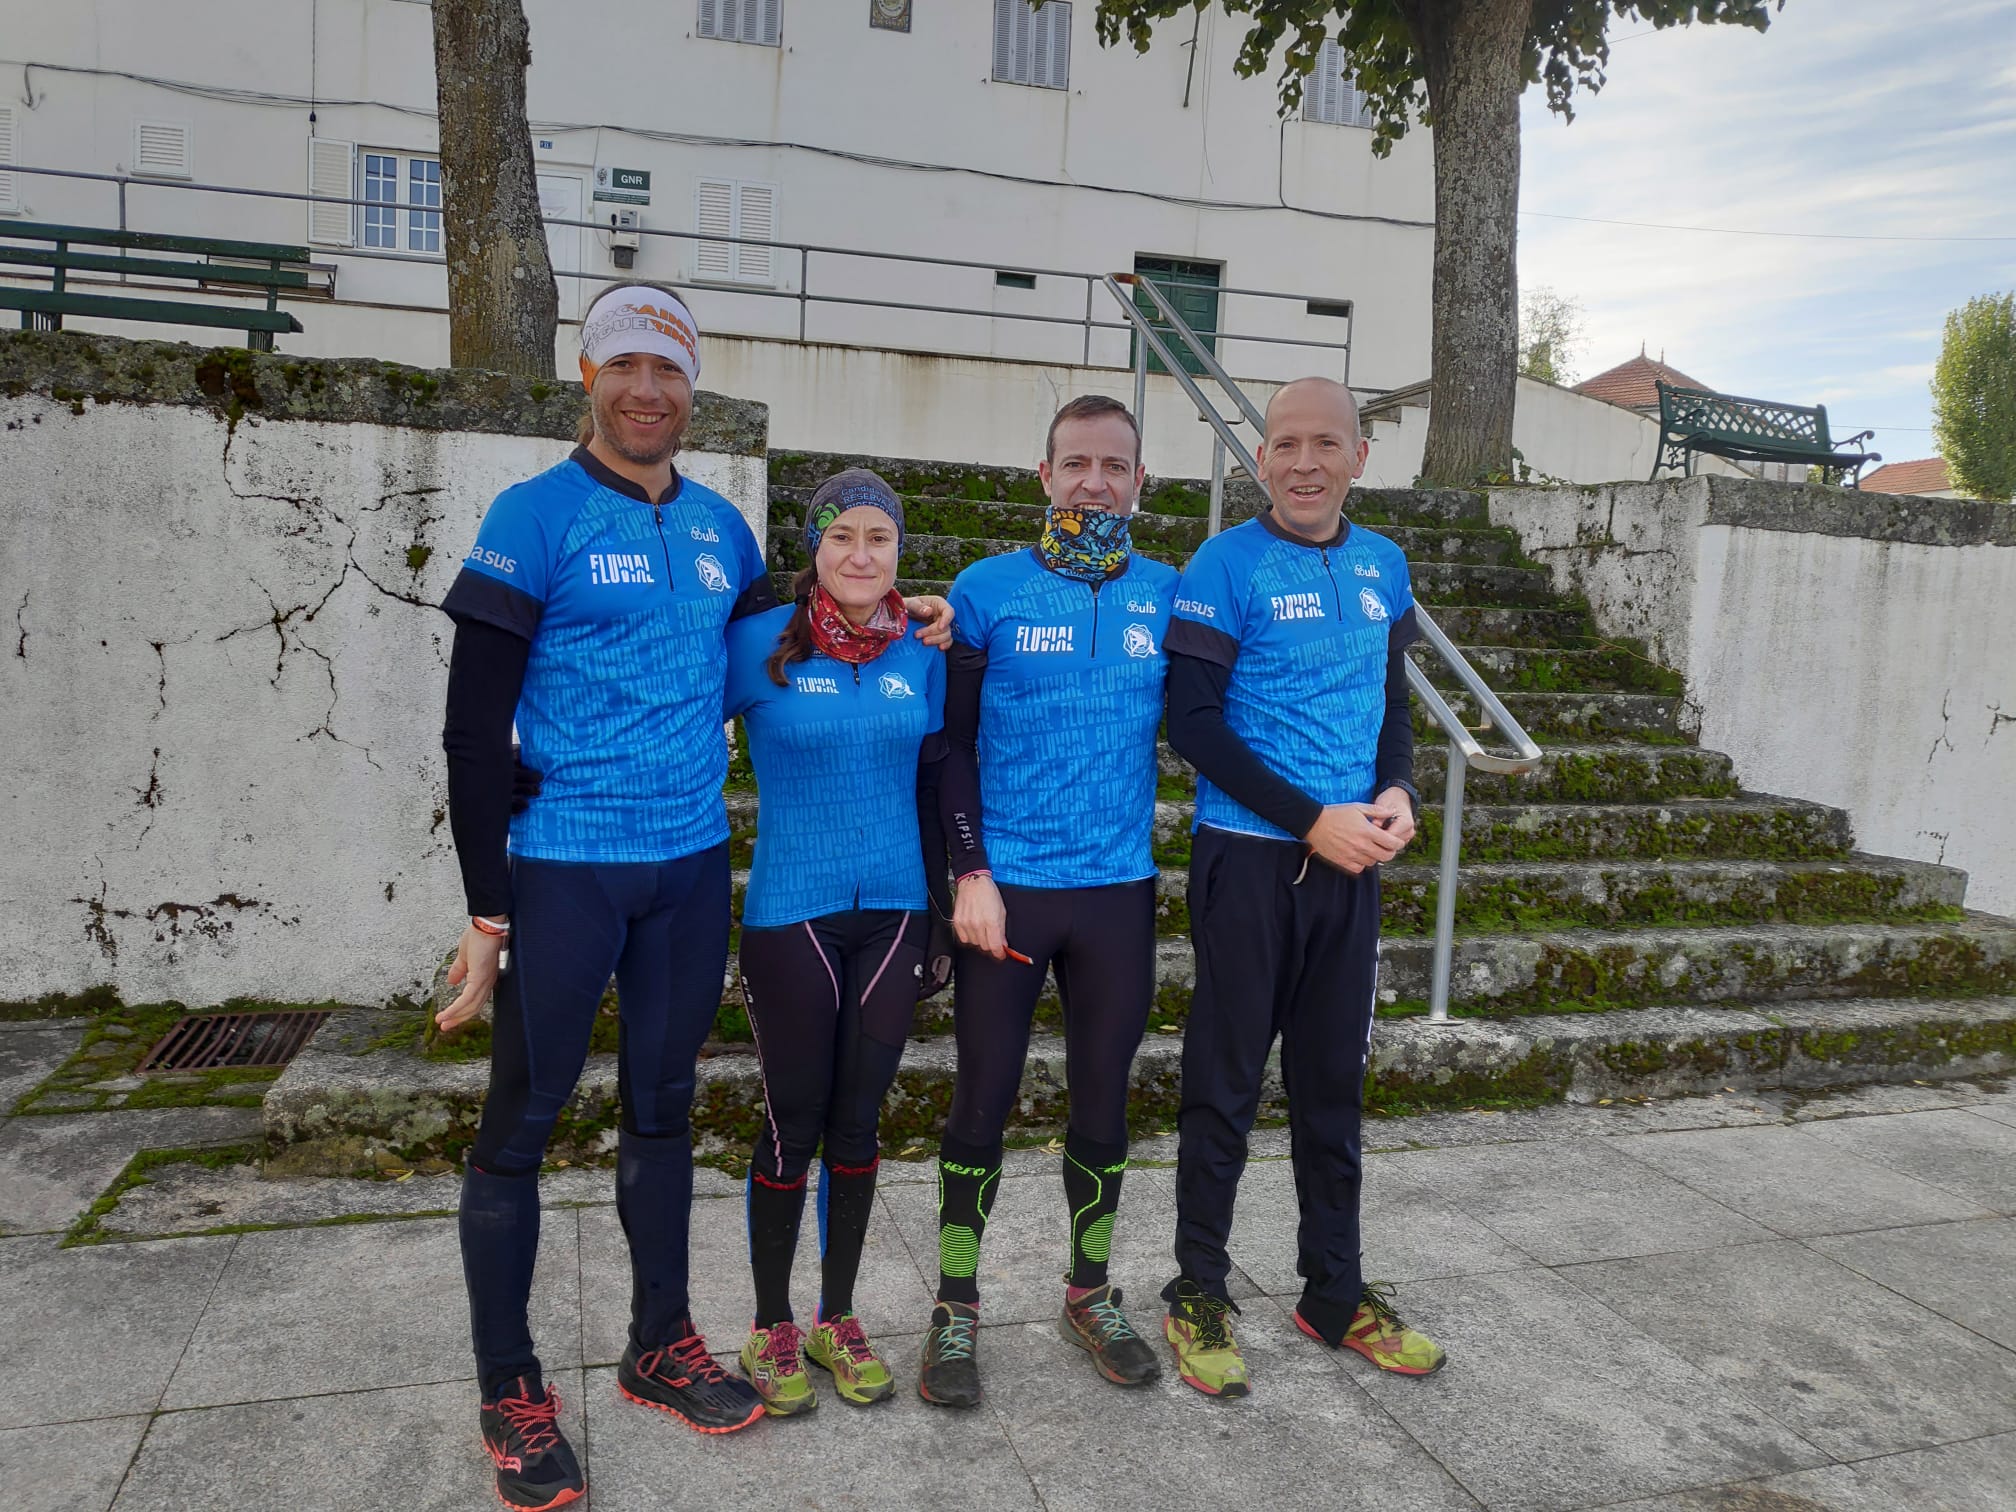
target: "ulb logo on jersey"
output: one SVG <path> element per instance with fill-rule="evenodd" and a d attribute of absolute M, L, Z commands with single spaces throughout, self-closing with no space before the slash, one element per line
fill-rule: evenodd
<path fill-rule="evenodd" d="M 695 559 L 695 566 L 703 585 L 712 592 L 727 592 L 731 587 L 729 577 L 718 559 L 710 554 L 700 554 Z"/>
<path fill-rule="evenodd" d="M 1157 653 L 1151 631 L 1146 625 L 1135 623 L 1127 626 L 1123 634 L 1123 648 L 1129 656 L 1137 658 L 1151 658 Z"/>
<path fill-rule="evenodd" d="M 1357 576 L 1374 579 L 1379 579 L 1381 575 L 1376 565 L 1361 562 L 1354 564 L 1353 571 Z"/>
<path fill-rule="evenodd" d="M 1130 597 L 1126 605 L 1128 612 L 1145 615 L 1153 615 L 1157 613 L 1158 607 L 1154 598 L 1150 595 L 1145 597 L 1139 596 Z"/>
<path fill-rule="evenodd" d="M 1368 619 L 1376 622 L 1388 619 L 1387 607 L 1377 594 L 1370 588 L 1361 589 L 1359 600 L 1362 610 Z"/>
<path fill-rule="evenodd" d="M 898 673 L 890 672 L 882 675 L 878 684 L 879 690 L 885 698 L 896 699 L 906 699 L 916 696 L 914 689 L 907 679 Z"/>

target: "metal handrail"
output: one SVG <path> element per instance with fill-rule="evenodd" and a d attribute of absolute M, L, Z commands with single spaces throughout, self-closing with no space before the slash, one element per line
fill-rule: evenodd
<path fill-rule="evenodd" d="M 798 290 L 725 282 L 684 281 L 692 288 L 723 296 L 795 301 L 799 307 L 797 341 L 807 342 L 809 307 L 818 304 L 960 316 L 1082 329 L 1081 362 L 1091 367 L 1093 332 L 1129 330 L 1128 323 L 1093 319 L 1094 289 L 1105 275 L 1077 271 L 649 227 L 641 227 L 633 234 L 671 240 L 764 248 L 798 255 Z M 1014 273 L 1085 284 L 1084 314 L 1063 315 L 813 293 L 809 269 L 814 255 L 920 266 Z M 114 185 L 117 195 L 119 230 L 128 229 L 127 188 L 220 194 L 250 198 L 351 207 L 365 206 L 442 214 L 441 208 L 359 198 L 7 163 L 4 172 Z M 1262 346 L 1297 346 L 1341 353 L 1348 378 L 1356 313 L 1345 317 L 1346 338 L 1342 341 L 1218 331 L 1219 340 Z M 443 266 L 445 255 L 313 243 L 318 253 L 334 260 L 352 259 Z M 1220 286 L 1216 294 L 1304 303 L 1351 304 L 1333 295 Z M 542 216 L 542 225 L 609 232 L 606 222 Z M 554 269 L 554 277 L 604 284 L 621 274 Z M 446 306 L 405 304 L 393 308 L 446 314 Z"/>
<path fill-rule="evenodd" d="M 1459 871 L 1465 780 L 1469 767 L 1500 774 L 1521 774 L 1538 768 L 1543 752 L 1426 610 L 1417 603 L 1414 610 L 1423 641 L 1445 661 L 1484 713 L 1486 730 L 1496 728 L 1516 751 L 1512 756 L 1490 754 L 1410 656 L 1405 659 L 1409 686 L 1448 737 L 1449 746 L 1429 1019 L 1437 1023 L 1449 1023 L 1448 1002 L 1453 960 L 1454 913 Z M 1126 313 L 1139 339 L 1136 368 L 1137 388 L 1145 368 L 1145 349 L 1151 349 L 1214 431 L 1213 495 L 1210 534 L 1221 529 L 1223 458 L 1228 451 L 1257 483 L 1258 463 L 1193 377 L 1178 361 L 1159 331 L 1122 288 L 1123 283 L 1145 289 L 1158 312 L 1218 386 L 1232 398 L 1242 417 L 1264 434 L 1264 418 L 1150 279 L 1119 273 L 1104 279 L 1104 286 Z"/>

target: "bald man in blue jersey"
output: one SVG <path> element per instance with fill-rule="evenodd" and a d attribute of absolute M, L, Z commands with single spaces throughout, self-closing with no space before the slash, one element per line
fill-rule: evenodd
<path fill-rule="evenodd" d="M 1169 741 L 1199 771 L 1188 899 L 1197 975 L 1185 1032 L 1178 1174 L 1177 1278 L 1165 1289 L 1165 1333 L 1187 1383 L 1211 1396 L 1243 1396 L 1251 1388 L 1229 1325 L 1227 1238 L 1269 1051 L 1279 1037 L 1299 1214 L 1297 1327 L 1331 1348 L 1350 1348 L 1393 1373 L 1423 1375 L 1441 1366 L 1442 1350 L 1398 1318 L 1388 1289 L 1365 1285 L 1360 1248 L 1360 1120 L 1377 982 L 1381 866 L 1399 853 L 1416 831 L 1412 736 L 1404 650 L 1419 635 L 1408 566 L 1398 546 L 1344 517 L 1345 498 L 1368 457 L 1353 397 L 1342 384 L 1312 377 L 1282 387 L 1270 403 L 1257 465 L 1270 505 L 1262 514 L 1205 542 L 1184 569 L 1170 632 Z"/>

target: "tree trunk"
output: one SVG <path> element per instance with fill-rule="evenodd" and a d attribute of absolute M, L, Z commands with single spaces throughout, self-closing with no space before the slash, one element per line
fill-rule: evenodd
<path fill-rule="evenodd" d="M 1517 228 L 1523 43 L 1531 18 L 1532 0 L 1419 0 L 1406 8 L 1415 20 L 1433 115 L 1436 229 L 1433 287 L 1432 398 L 1422 471 L 1427 479 L 1448 485 L 1470 485 L 1489 475 L 1510 472 L 1518 361 Z"/>
<path fill-rule="evenodd" d="M 526 71 L 530 61 L 529 30 L 521 0 L 433 0 L 433 22 L 452 365 L 540 377 L 553 377 L 557 298 L 540 211 L 526 108 Z"/>

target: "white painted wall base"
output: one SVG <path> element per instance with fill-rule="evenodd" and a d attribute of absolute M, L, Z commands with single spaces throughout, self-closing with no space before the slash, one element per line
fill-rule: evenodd
<path fill-rule="evenodd" d="M 1598 623 L 1607 633 L 1644 637 L 1657 660 L 1683 671 L 1701 743 L 1731 755 L 1745 788 L 1845 807 L 1863 850 L 1957 866 L 1970 872 L 1969 907 L 2016 916 L 2016 620 L 2016 544 L 2016 514 L 2016 510 L 1970 503 L 1842 493 L 1792 485 L 1700 478 L 1599 488 L 1497 491 L 1490 498 L 1492 520 L 1518 529 L 1527 552 L 1550 565 L 1558 587 L 1587 594 Z"/>
<path fill-rule="evenodd" d="M 450 623 L 437 608 L 495 493 L 567 455 L 563 440 L 306 421 L 243 421 L 232 435 L 214 410 L 118 403 L 83 410 L 33 395 L 0 400 L 8 466 L 0 472 L 0 597 L 10 624 L 0 675 L 0 789 L 8 818 L 0 859 L 0 912 L 9 922 L 0 961 L 0 1000 L 112 984 L 130 1001 L 216 1002 L 229 997 L 373 1002 L 419 987 L 458 933 L 464 903 L 450 843 L 440 739 Z M 693 453 L 681 468 L 735 500 L 762 530 L 766 475 L 763 457 Z"/>

